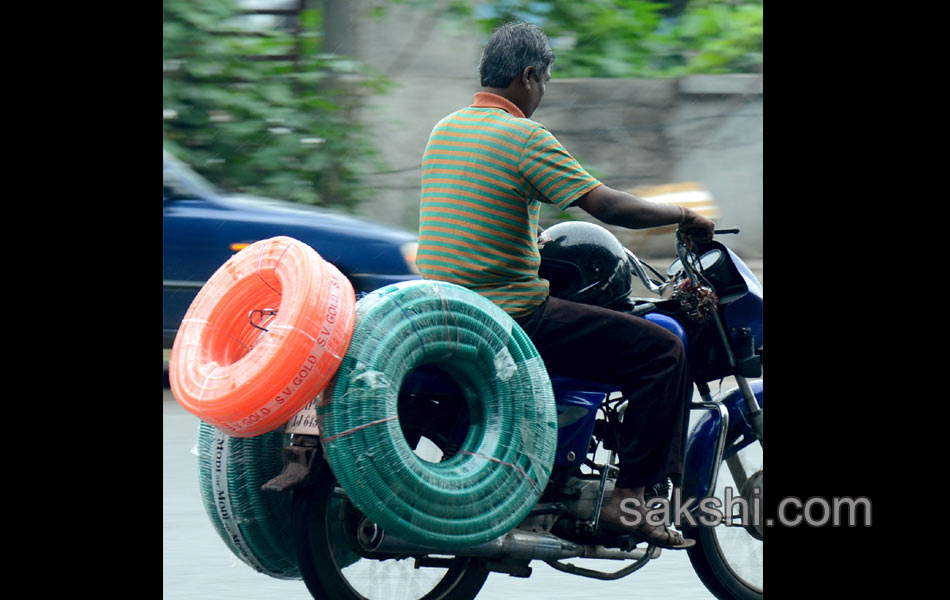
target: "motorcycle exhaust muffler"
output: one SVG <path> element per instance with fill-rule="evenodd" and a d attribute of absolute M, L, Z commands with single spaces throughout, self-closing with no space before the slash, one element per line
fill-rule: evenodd
<path fill-rule="evenodd" d="M 359 527 L 357 538 L 364 551 L 369 553 L 388 554 L 450 554 L 458 556 L 498 559 L 537 560 L 545 561 L 572 558 L 589 558 L 627 560 L 631 559 L 638 560 L 646 556 L 646 549 L 637 548 L 627 551 L 592 545 L 582 545 L 571 542 L 547 533 L 538 533 L 515 529 L 502 536 L 488 542 L 474 546 L 450 551 L 413 543 L 386 533 L 374 523 L 364 518 Z M 659 549 L 655 549 L 651 558 L 655 558 Z"/>

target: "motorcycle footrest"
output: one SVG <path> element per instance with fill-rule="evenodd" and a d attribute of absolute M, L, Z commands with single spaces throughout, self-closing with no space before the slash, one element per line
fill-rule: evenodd
<path fill-rule="evenodd" d="M 283 449 L 284 466 L 280 474 L 263 484 L 261 490 L 266 491 L 280 492 L 293 489 L 309 481 L 313 473 L 313 467 L 320 453 L 320 447 L 290 445 Z"/>
<path fill-rule="evenodd" d="M 629 552 L 636 548 L 643 541 L 631 535 L 615 535 L 607 534 L 602 537 L 601 543 L 606 547 L 616 548 L 622 551 Z"/>

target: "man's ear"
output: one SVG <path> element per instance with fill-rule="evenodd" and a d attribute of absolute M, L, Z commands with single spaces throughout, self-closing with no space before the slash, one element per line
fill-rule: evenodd
<path fill-rule="evenodd" d="M 527 66 L 523 71 L 522 76 L 522 80 L 526 88 L 530 87 L 530 83 L 535 79 L 535 70 L 536 70 L 534 66 Z"/>

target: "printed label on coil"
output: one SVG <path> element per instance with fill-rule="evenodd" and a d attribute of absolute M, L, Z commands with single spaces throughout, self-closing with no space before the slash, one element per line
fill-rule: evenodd
<path fill-rule="evenodd" d="M 322 400 L 323 393 L 321 392 L 316 398 L 304 406 L 285 426 L 284 431 L 289 434 L 319 435 L 319 428 L 317 422 L 317 409 L 318 404 L 322 404 Z"/>
<path fill-rule="evenodd" d="M 256 556 L 250 549 L 240 525 L 243 515 L 236 513 L 231 497 L 231 484 L 229 480 L 230 442 L 229 436 L 215 428 L 214 441 L 213 470 L 211 480 L 211 492 L 213 496 L 215 509 L 220 522 L 236 551 L 236 556 L 243 562 L 258 572 L 266 573 L 265 569 Z"/>

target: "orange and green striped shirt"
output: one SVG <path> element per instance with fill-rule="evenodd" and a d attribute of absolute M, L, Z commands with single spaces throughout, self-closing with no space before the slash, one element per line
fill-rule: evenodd
<path fill-rule="evenodd" d="M 513 316 L 524 316 L 542 303 L 548 294 L 548 282 L 538 277 L 540 257 L 537 245 L 537 234 L 540 203 L 548 203 L 564 209 L 600 183 L 583 169 L 544 126 L 525 117 L 518 107 L 506 99 L 493 94 L 476 93 L 474 104 L 445 117 L 433 129 L 423 156 L 419 240 L 417 264 L 424 278 L 452 282 L 474 290 L 496 303 Z"/>

